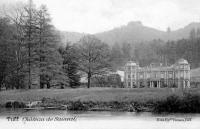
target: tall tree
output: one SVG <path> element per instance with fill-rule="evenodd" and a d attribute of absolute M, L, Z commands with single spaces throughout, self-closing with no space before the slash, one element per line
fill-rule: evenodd
<path fill-rule="evenodd" d="M 0 18 L 0 88 L 1 90 L 1 86 L 2 86 L 5 79 L 8 73 L 7 74 L 8 70 L 7 72 L 8 66 L 11 64 L 9 64 L 11 56 L 10 57 L 11 51 L 9 51 L 10 46 L 9 45 L 10 34 L 8 33 L 12 32 L 8 29 L 10 28 L 9 25 L 9 20 L 5 18 Z"/>
<path fill-rule="evenodd" d="M 101 75 L 105 73 L 109 70 L 110 66 L 109 61 L 110 60 L 109 55 L 109 46 L 102 42 L 94 36 L 90 35 L 86 35 L 88 36 L 85 36 L 81 39 L 79 45 L 78 43 L 79 53 L 78 51 L 79 57 L 79 66 L 80 70 L 86 74 L 87 74 L 88 82 L 88 83 L 87 87 L 90 88 L 90 85 L 91 77 L 95 75 Z"/>
<path fill-rule="evenodd" d="M 3 85 L 7 87 L 5 88 L 21 88 L 19 87 L 24 85 L 21 83 L 20 82 L 18 72 L 18 64 L 16 63 L 18 59 L 17 56 L 17 48 L 15 35 L 16 31 L 15 31 L 16 29 L 11 23 L 9 19 L 5 18 L 0 18 L 0 85 Z"/>
<path fill-rule="evenodd" d="M 78 69 L 78 64 L 79 66 L 77 54 L 75 54 L 79 52 L 77 52 L 77 48 L 73 45 L 71 43 L 67 43 L 67 44 L 65 48 L 65 49 L 60 48 L 60 53 L 61 53 L 64 60 L 63 61 L 63 68 L 65 72 L 66 73 L 69 80 L 69 83 L 70 87 L 74 88 L 80 86 L 80 75 Z"/>
<path fill-rule="evenodd" d="M 27 60 L 27 49 L 26 51 L 27 45 L 25 41 L 25 25 L 27 17 L 24 16 L 27 16 L 25 9 L 28 6 L 23 3 L 19 2 L 14 5 L 11 5 L 7 7 L 9 9 L 4 8 L 4 17 L 8 18 L 9 19 L 12 26 L 12 30 L 10 34 L 12 34 L 12 39 L 9 39 L 13 41 L 12 45 L 13 46 L 9 48 L 13 48 L 14 46 L 14 51 L 13 60 L 15 65 L 13 66 L 11 71 L 13 71 L 9 78 L 13 80 L 9 80 L 8 79 L 7 77 L 7 82 L 12 83 L 12 81 L 16 82 L 15 83 L 11 85 L 17 88 L 24 88 L 25 84 L 25 77 L 27 72 L 26 68 Z"/>
<path fill-rule="evenodd" d="M 16 67 L 18 75 L 25 75 L 26 78 L 24 79 L 28 85 L 29 90 L 33 84 L 40 85 L 41 89 L 45 84 L 49 89 L 51 84 L 61 83 L 65 83 L 67 81 L 66 77 L 62 71 L 62 58 L 58 51 L 57 52 L 58 47 L 57 45 L 60 40 L 59 36 L 55 32 L 55 28 L 51 24 L 51 20 L 47 10 L 45 6 L 41 6 L 38 10 L 34 5 L 31 0 L 29 0 L 29 4 L 15 8 L 11 13 L 7 13 L 7 17 L 12 20 L 13 24 L 16 28 L 16 33 L 14 36 L 16 40 L 16 63 L 18 66 Z"/>
<path fill-rule="evenodd" d="M 36 41 L 37 25 L 37 11 L 32 1 L 33 0 L 29 0 L 29 1 L 28 5 L 24 8 L 25 10 L 25 14 L 23 18 L 24 20 L 24 24 L 25 40 L 28 54 L 26 55 L 28 55 L 27 59 L 28 73 L 28 88 L 31 89 L 32 82 L 31 78 L 32 80 L 32 67 L 34 67 L 34 61 L 33 56 L 34 56 L 33 54 L 34 48 L 37 43 Z"/>
<path fill-rule="evenodd" d="M 190 39 L 192 39 L 192 40 L 196 38 L 196 30 L 193 28 L 190 32 Z"/>
<path fill-rule="evenodd" d="M 124 61 L 123 52 L 120 45 L 118 45 L 120 44 L 116 42 L 112 47 L 111 50 L 110 56 L 112 64 L 113 69 L 118 69 L 118 67 L 124 64 Z"/>
<path fill-rule="evenodd" d="M 131 60 L 131 52 L 132 48 L 130 43 L 124 42 L 122 45 L 122 49 L 124 57 L 125 58 L 128 60 Z"/>
<path fill-rule="evenodd" d="M 47 10 L 46 6 L 42 5 L 39 10 L 38 13 L 38 24 L 39 22 L 38 31 L 38 44 L 36 52 L 39 57 L 39 68 L 40 84 L 40 88 L 43 88 L 46 83 L 47 87 L 48 88 L 52 87 L 50 86 L 51 84 L 55 85 L 59 84 L 60 85 L 67 85 L 67 77 L 62 70 L 62 64 L 63 60 L 62 57 L 58 51 L 58 47 L 59 37 L 55 32 L 55 30 L 53 26 L 51 24 L 51 20 Z"/>

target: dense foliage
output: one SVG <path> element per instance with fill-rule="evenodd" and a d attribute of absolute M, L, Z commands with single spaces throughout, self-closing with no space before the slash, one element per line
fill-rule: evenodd
<path fill-rule="evenodd" d="M 63 69 L 66 74 L 67 78 L 68 76 L 69 82 L 69 86 L 73 88 L 80 86 L 80 74 L 78 70 L 79 65 L 78 60 L 79 57 L 78 57 L 76 53 L 77 53 L 77 49 L 76 46 L 71 44 L 72 43 L 67 43 L 66 47 L 64 49 L 63 47 L 59 48 L 59 51 L 63 58 Z"/>
<path fill-rule="evenodd" d="M 62 41 L 58 32 L 51 23 L 51 19 L 46 6 L 42 5 L 38 9 L 31 1 L 27 4 L 22 4 L 8 11 L 4 12 L 5 16 L 0 16 L 0 89 L 5 88 L 5 89 L 46 88 L 56 87 L 61 88 L 65 88 L 66 86 L 73 87 L 77 87 L 81 85 L 80 81 L 83 77 L 87 78 L 87 87 L 90 88 L 91 81 L 100 87 L 107 86 L 118 87 L 117 82 L 120 88 L 121 86 L 120 76 L 116 77 L 115 81 L 112 80 L 113 77 L 109 77 L 112 73 L 119 69 L 123 70 L 123 67 L 127 61 L 132 60 L 136 61 L 141 66 L 146 66 L 154 62 L 159 62 L 164 64 L 162 65 L 170 65 L 175 63 L 180 58 L 185 58 L 191 64 L 191 68 L 196 68 L 200 66 L 200 29 L 196 29 L 191 30 L 190 37 L 189 39 L 183 39 L 176 41 L 171 41 L 165 42 L 160 39 L 146 42 L 138 43 L 116 42 L 113 46 L 109 46 L 92 35 L 86 35 L 81 38 L 79 42 L 65 45 L 64 47 L 60 45 Z"/>
<path fill-rule="evenodd" d="M 116 68 L 120 68 L 122 66 L 129 60 L 133 60 L 137 62 L 142 66 L 146 66 L 154 62 L 159 62 L 163 64 L 164 65 L 171 65 L 175 63 L 178 59 L 183 58 L 187 60 L 188 60 L 191 65 L 191 68 L 196 68 L 200 67 L 200 39 L 198 36 L 192 36 L 188 39 L 182 39 L 175 41 L 171 41 L 165 42 L 161 40 L 154 40 L 150 42 L 140 43 L 127 43 L 125 42 L 120 45 L 117 43 L 114 44 L 111 51 L 111 58 L 113 62 L 113 66 Z M 190 32 L 193 32 L 194 30 Z"/>
<path fill-rule="evenodd" d="M 94 36 L 90 35 L 86 36 L 84 36 L 77 45 L 78 51 L 77 56 L 78 54 L 79 60 L 79 70 L 84 73 L 87 77 L 87 87 L 90 88 L 91 78 L 96 75 L 103 75 L 109 72 L 110 64 L 110 50 L 107 44 L 104 43 L 98 39 Z"/>
<path fill-rule="evenodd" d="M 40 8 L 36 8 L 32 2 L 30 1 L 28 5 L 25 4 L 16 8 L 13 8 L 12 13 L 8 12 L 4 12 L 5 16 L 0 17 L 0 53 L 0 86 L 7 89 L 12 88 L 12 89 L 27 88 L 43 88 L 45 87 L 49 88 L 53 86 L 68 85 L 68 79 L 64 72 L 63 73 L 62 64 L 63 60 L 62 57 L 58 51 L 59 42 L 60 42 L 59 36 L 56 32 L 55 28 L 51 24 L 51 20 L 46 7 L 42 5 Z"/>
<path fill-rule="evenodd" d="M 196 95 L 194 94 L 187 93 L 182 96 L 172 95 L 168 97 L 164 100 L 154 102 L 154 110 L 152 111 L 159 113 L 167 112 L 168 113 L 199 113 L 200 111 L 200 107 L 199 109 L 200 103 L 200 97 L 197 93 Z"/>

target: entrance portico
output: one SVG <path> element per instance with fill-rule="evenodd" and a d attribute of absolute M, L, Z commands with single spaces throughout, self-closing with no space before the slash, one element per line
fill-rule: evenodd
<path fill-rule="evenodd" d="M 159 84 L 161 84 L 160 81 L 161 80 L 157 80 L 155 81 L 150 81 L 150 88 L 160 88 L 161 85 Z"/>

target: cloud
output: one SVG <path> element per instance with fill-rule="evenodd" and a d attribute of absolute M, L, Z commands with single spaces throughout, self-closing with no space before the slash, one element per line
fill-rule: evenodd
<path fill-rule="evenodd" d="M 37 5 L 46 4 L 49 9 L 51 16 L 53 19 L 53 23 L 57 28 L 61 30 L 82 32 L 91 33 L 95 33 L 104 31 L 126 24 L 130 21 L 141 21 L 145 25 L 159 29 L 164 30 L 169 26 L 173 29 L 177 29 L 182 27 L 186 25 L 191 22 L 200 20 L 199 16 L 200 14 L 200 7 L 199 9 L 200 1 L 198 0 L 139 0 L 33 0 Z M 24 0 L 22 1 L 28 1 Z"/>

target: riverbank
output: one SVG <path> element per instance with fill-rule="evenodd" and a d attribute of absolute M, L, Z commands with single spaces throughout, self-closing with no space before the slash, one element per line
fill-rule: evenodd
<path fill-rule="evenodd" d="M 56 89 L 32 90 L 28 90 L 4 91 L 0 92 L 0 104 L 5 107 L 12 107 L 12 104 L 8 103 L 9 101 L 13 102 L 19 102 L 18 107 L 27 108 L 28 103 L 31 108 L 48 109 L 76 110 L 89 111 L 115 111 L 144 112 L 142 111 L 157 112 L 200 112 L 198 108 L 200 105 L 200 96 L 199 98 L 200 90 L 198 89 L 188 89 L 185 94 L 177 89 L 174 90 L 170 89 L 122 89 L 100 88 L 94 88 L 88 89 L 80 88 L 78 89 L 64 89 L 60 90 Z"/>

